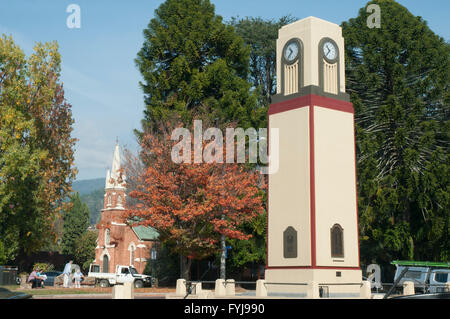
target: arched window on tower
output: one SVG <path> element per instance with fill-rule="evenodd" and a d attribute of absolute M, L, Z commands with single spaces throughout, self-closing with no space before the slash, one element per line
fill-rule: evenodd
<path fill-rule="evenodd" d="M 111 195 L 108 195 L 107 200 L 107 205 L 108 207 L 112 205 L 112 200 Z"/>
<path fill-rule="evenodd" d="M 330 231 L 331 243 L 331 257 L 339 258 L 343 258 L 344 256 L 344 250 L 343 233 L 343 229 L 339 224 L 335 224 L 331 229 Z"/>
<path fill-rule="evenodd" d="M 110 243 L 110 229 L 106 229 L 105 232 L 105 246 L 108 246 Z"/>
<path fill-rule="evenodd" d="M 119 195 L 117 199 L 117 205 L 118 207 L 122 207 L 123 206 L 122 203 L 122 197 Z"/>

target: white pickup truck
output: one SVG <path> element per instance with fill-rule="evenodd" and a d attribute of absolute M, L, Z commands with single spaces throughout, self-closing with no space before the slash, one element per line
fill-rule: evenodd
<path fill-rule="evenodd" d="M 100 272 L 100 265 L 96 264 L 90 264 L 88 276 L 89 277 L 95 278 L 95 283 L 102 287 L 107 287 L 118 284 L 122 284 L 126 282 L 134 282 L 134 288 L 141 288 L 147 286 L 151 286 L 152 280 L 151 276 L 139 274 L 135 268 L 131 266 L 117 265 L 115 273 L 104 273 Z"/>
<path fill-rule="evenodd" d="M 415 290 L 424 293 L 438 293 L 445 292 L 448 283 L 450 283 L 450 263 L 428 262 L 406 261 L 395 261 L 391 263 L 397 267 L 394 279 L 394 282 L 397 281 L 397 289 L 400 289 L 405 281 L 413 281 L 415 288 Z"/>

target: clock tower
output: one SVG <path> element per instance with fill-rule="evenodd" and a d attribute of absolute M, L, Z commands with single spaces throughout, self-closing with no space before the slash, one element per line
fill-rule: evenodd
<path fill-rule="evenodd" d="M 279 170 L 269 176 L 267 262 L 265 276 L 269 295 L 319 297 L 319 292 L 330 297 L 358 297 L 362 278 L 359 261 L 359 253 L 354 124 L 354 110 L 345 89 L 344 41 L 341 28 L 336 24 L 313 17 L 309 17 L 280 28 L 277 43 L 277 92 L 268 111 L 268 128 L 279 129 Z M 269 154 L 273 146 L 269 145 Z"/>

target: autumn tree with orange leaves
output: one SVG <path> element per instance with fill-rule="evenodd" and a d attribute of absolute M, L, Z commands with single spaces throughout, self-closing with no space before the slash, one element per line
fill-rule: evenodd
<path fill-rule="evenodd" d="M 161 241 L 169 244 L 182 259 L 182 278 L 190 278 L 190 268 L 192 259 L 203 259 L 221 250 L 219 244 L 222 234 L 229 238 L 245 240 L 251 237 L 240 230 L 239 226 L 251 220 L 264 212 L 261 197 L 265 186 L 260 174 L 239 164 L 212 163 L 190 164 L 177 164 L 172 161 L 171 156 L 172 147 L 175 143 L 170 140 L 170 132 L 167 128 L 156 135 L 148 134 L 143 138 L 141 156 L 146 165 L 143 176 L 139 177 L 139 182 L 129 196 L 136 200 L 136 204 L 127 211 L 127 218 L 138 222 L 142 225 L 154 227 L 159 233 Z"/>

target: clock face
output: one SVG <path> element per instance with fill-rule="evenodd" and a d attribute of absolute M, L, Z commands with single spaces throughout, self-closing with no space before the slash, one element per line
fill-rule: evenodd
<path fill-rule="evenodd" d="M 323 46 L 323 52 L 324 54 L 327 59 L 332 61 L 336 59 L 337 57 L 337 50 L 335 46 L 332 42 L 327 41 Z"/>
<path fill-rule="evenodd" d="M 284 56 L 285 60 L 289 62 L 295 61 L 298 56 L 299 52 L 299 44 L 296 42 L 290 42 L 285 49 Z"/>

